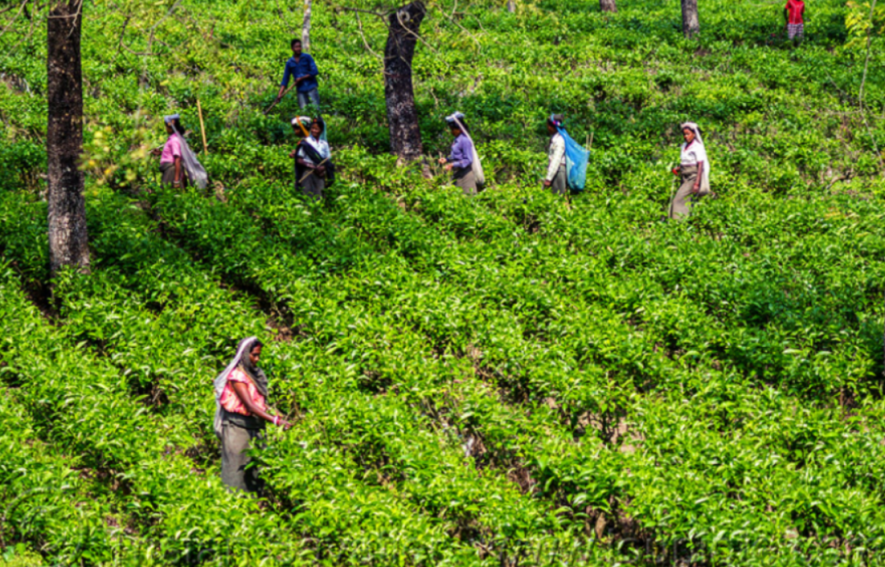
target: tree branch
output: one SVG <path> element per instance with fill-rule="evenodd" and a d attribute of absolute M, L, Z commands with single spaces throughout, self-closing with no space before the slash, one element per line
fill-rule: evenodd
<path fill-rule="evenodd" d="M 341 6 L 340 8 L 347 11 L 357 12 L 370 14 L 376 16 L 385 20 L 386 23 L 386 19 L 391 13 L 385 13 L 362 9 L 349 7 L 345 6 Z"/>
<path fill-rule="evenodd" d="M 4 35 L 20 17 L 28 1 L 29 0 L 23 0 L 19 8 L 19 10 L 13 18 L 5 28 L 0 32 L 0 36 Z M 6 9 L 13 8 L 11 6 Z"/>
<path fill-rule="evenodd" d="M 172 14 L 181 1 L 182 0 L 176 0 L 164 16 L 159 19 L 150 29 L 150 32 L 148 44 L 148 51 L 152 53 L 152 45 L 154 40 L 155 32 L 158 26 L 166 19 Z"/>
<path fill-rule="evenodd" d="M 375 57 L 380 59 L 382 57 L 371 48 L 368 43 L 364 34 L 362 23 L 359 15 L 357 12 L 356 17 L 358 25 L 358 29 L 363 42 L 364 47 L 369 53 Z"/>

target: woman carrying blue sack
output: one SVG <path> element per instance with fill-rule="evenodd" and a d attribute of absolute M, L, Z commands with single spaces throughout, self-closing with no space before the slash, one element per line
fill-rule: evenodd
<path fill-rule="evenodd" d="M 548 135 L 551 136 L 548 148 L 548 163 L 547 172 L 543 184 L 545 188 L 550 188 L 554 194 L 565 195 L 567 191 L 566 148 L 564 137 L 557 131 L 562 128 L 563 118 L 562 114 L 552 114 L 547 120 L 546 124 Z"/>

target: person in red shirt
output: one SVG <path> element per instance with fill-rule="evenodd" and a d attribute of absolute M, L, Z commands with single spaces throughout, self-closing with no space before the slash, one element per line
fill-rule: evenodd
<path fill-rule="evenodd" d="M 803 17 L 805 12 L 805 3 L 801 0 L 788 0 L 784 9 L 784 15 L 786 24 L 788 39 L 799 42 L 804 36 L 804 21 Z"/>

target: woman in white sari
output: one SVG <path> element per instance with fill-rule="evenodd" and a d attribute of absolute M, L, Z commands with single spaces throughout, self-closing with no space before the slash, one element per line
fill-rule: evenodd
<path fill-rule="evenodd" d="M 711 193 L 709 179 L 710 165 L 698 125 L 692 122 L 687 122 L 681 125 L 685 142 L 681 147 L 680 167 L 673 171 L 680 173 L 682 182 L 680 187 L 671 201 L 669 215 L 673 220 L 689 217 L 691 201 L 694 196 L 698 198 Z"/>
<path fill-rule="evenodd" d="M 332 168 L 331 161 L 331 152 L 328 142 L 322 138 L 325 128 L 325 124 L 322 118 L 317 117 L 311 123 L 308 135 L 299 144 L 290 156 L 295 157 L 296 184 L 306 196 L 311 196 L 317 199 L 323 199 L 327 181 L 333 180 L 327 175 Z"/>

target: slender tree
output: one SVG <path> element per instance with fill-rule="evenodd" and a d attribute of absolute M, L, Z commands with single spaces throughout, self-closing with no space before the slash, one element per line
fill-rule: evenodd
<path fill-rule="evenodd" d="M 48 163 L 48 230 L 50 269 L 54 276 L 63 266 L 75 266 L 84 271 L 89 270 L 89 254 L 85 210 L 84 176 L 79 166 L 83 140 L 83 106 L 80 44 L 83 0 L 56 0 L 48 15 L 47 85 L 48 95 L 47 157 Z"/>
<path fill-rule="evenodd" d="M 517 12 L 516 11 L 516 4 L 515 0 L 508 0 L 507 4 L 507 8 L 508 12 L 513 13 Z"/>
<path fill-rule="evenodd" d="M 700 28 L 699 24 L 697 0 L 681 0 L 683 32 L 686 38 L 691 38 L 698 32 Z"/>
<path fill-rule="evenodd" d="M 601 11 L 606 12 L 617 13 L 616 0 L 600 0 L 600 7 Z"/>
<path fill-rule="evenodd" d="M 401 161 L 412 161 L 420 158 L 424 152 L 415 103 L 412 78 L 412 63 L 420 26 L 426 14 L 426 9 L 421 0 L 417 0 L 396 10 L 388 16 L 389 31 L 384 56 L 384 74 L 386 103 L 391 145 L 393 151 Z"/>
<path fill-rule="evenodd" d="M 309 52 L 310 48 L 310 36 L 311 18 L 312 0 L 305 0 L 305 6 L 302 30 L 302 47 L 305 52 Z"/>

